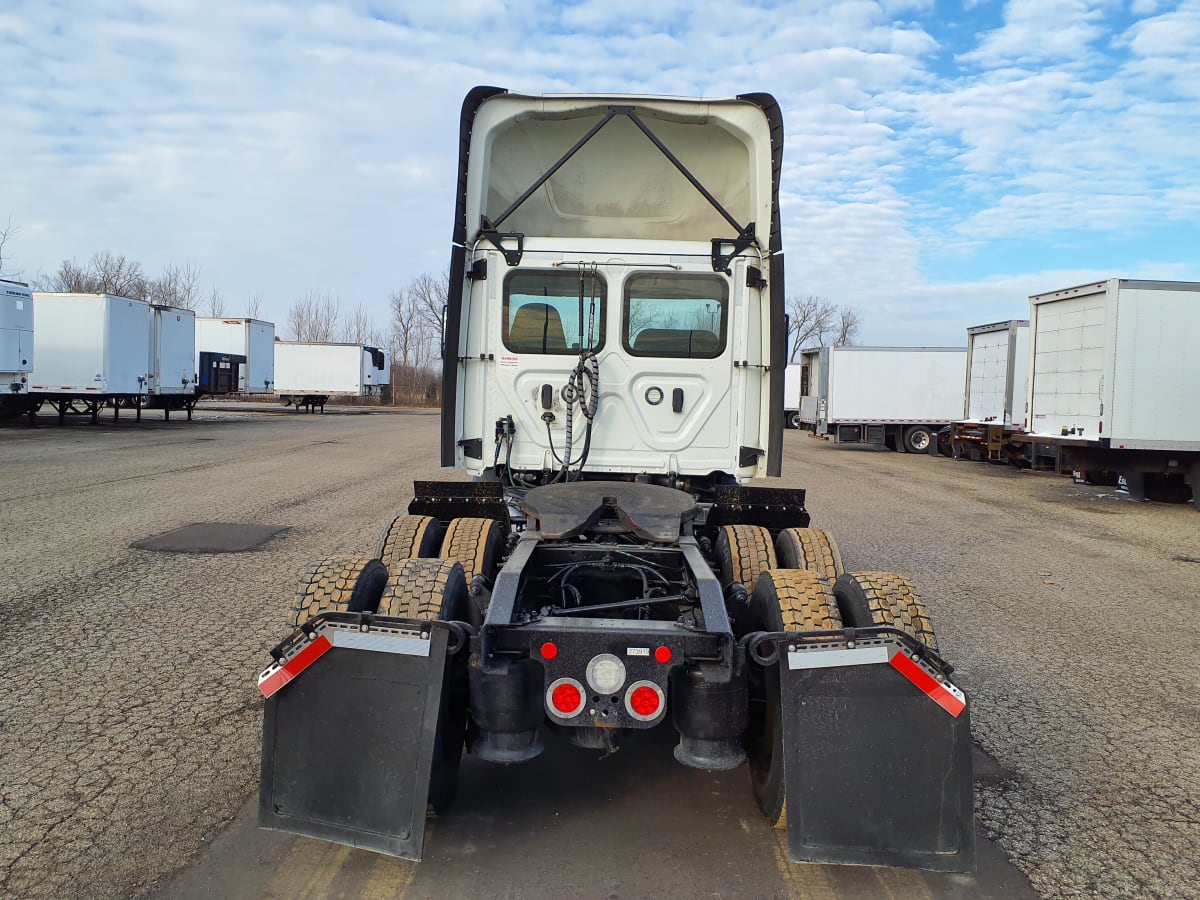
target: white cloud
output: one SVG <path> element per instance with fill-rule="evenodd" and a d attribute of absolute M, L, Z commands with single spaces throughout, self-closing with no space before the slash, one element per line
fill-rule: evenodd
<path fill-rule="evenodd" d="M 247 4 L 182 0 L 143 7 L 127 2 L 67 6 L 26 0 L 0 14 L 7 165 L 0 170 L 0 216 L 23 226 L 13 251 L 32 271 L 108 248 L 138 259 L 152 272 L 167 262 L 193 258 L 229 298 L 262 291 L 271 315 L 283 322 L 289 302 L 310 288 L 338 293 L 346 304 L 366 300 L 382 320 L 386 294 L 421 272 L 441 272 L 448 260 L 460 103 L 467 89 L 483 82 L 531 92 L 598 91 L 723 95 L 765 89 L 777 94 L 784 111 L 787 139 L 782 197 L 790 289 L 863 306 L 868 336 L 942 331 L 941 343 L 978 321 L 967 280 L 931 284 L 930 260 L 952 258 L 999 298 L 1017 277 L 1053 289 L 1073 266 L 1066 260 L 1039 282 L 1038 265 L 1004 264 L 1034 274 L 1000 277 L 988 254 L 995 241 L 1118 228 L 1136 238 L 1164 220 L 1193 233 L 1199 226 L 1193 136 L 1199 132 L 1196 3 L 1157 15 L 1163 4 L 1137 3 L 1145 18 L 1123 35 L 1112 34 L 1102 6 L 1075 0 L 1015 0 L 1005 7 L 1004 25 L 957 59 L 968 71 L 947 78 L 938 71 L 945 29 L 931 0 L 753 2 L 593 0 L 563 6 L 549 0 L 452 0 L 420 5 L 400 0 Z"/>

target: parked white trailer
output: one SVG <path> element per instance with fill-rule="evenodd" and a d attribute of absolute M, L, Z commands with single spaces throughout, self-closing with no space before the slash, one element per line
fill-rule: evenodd
<path fill-rule="evenodd" d="M 167 306 L 154 305 L 153 309 L 153 321 L 149 348 L 151 365 L 151 372 L 148 393 L 153 396 L 181 395 L 194 396 L 196 379 L 195 368 L 196 329 L 195 324 L 196 317 L 194 311 Z"/>
<path fill-rule="evenodd" d="M 34 337 L 34 365 L 29 377 L 29 402 L 27 406 L 31 424 L 35 424 L 37 411 L 45 404 L 56 410 L 60 424 L 69 415 L 89 416 L 94 423 L 102 407 L 111 406 L 116 420 L 122 408 L 136 409 L 138 419 L 147 395 L 150 372 L 151 305 L 143 300 L 100 293 L 33 292 L 35 328 Z"/>
<path fill-rule="evenodd" d="M 390 372 L 385 352 L 376 347 L 346 343 L 292 342 L 275 342 L 275 395 L 281 399 L 311 396 L 327 397 L 337 395 L 361 397 L 379 396 L 384 385 L 390 384 Z"/>
<path fill-rule="evenodd" d="M 843 346 L 802 350 L 800 424 L 818 434 L 832 434 L 838 443 L 888 444 L 903 452 L 927 452 L 933 441 L 933 432 L 961 416 L 966 368 L 966 347 L 875 347 Z"/>
<path fill-rule="evenodd" d="M 272 393 L 275 381 L 274 366 L 274 347 L 275 327 L 273 323 L 250 318 L 213 318 L 197 317 L 196 322 L 196 355 L 197 391 L 206 394 L 223 394 L 234 393 L 257 394 Z"/>
<path fill-rule="evenodd" d="M 1135 495 L 1142 492 L 1168 499 L 1186 499 L 1186 484 L 1200 489 L 1200 358 L 1195 337 L 1200 333 L 1200 283 L 1112 279 L 1031 296 L 1031 362 L 1027 396 L 1029 433 L 1019 440 L 1033 466 L 1108 471 L 1123 473 Z"/>
<path fill-rule="evenodd" d="M 19 399 L 28 393 L 28 380 L 34 358 L 33 334 L 34 324 L 34 308 L 32 292 L 26 283 L 0 278 L 0 412 L 17 406 L 25 401 Z"/>
<path fill-rule="evenodd" d="M 1029 320 L 1011 320 L 968 328 L 967 373 L 963 413 L 964 419 L 979 422 L 995 422 L 1009 427 L 1023 424 L 1029 369 Z"/>

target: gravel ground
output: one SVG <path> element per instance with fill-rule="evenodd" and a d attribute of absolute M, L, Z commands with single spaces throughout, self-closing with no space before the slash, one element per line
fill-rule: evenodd
<path fill-rule="evenodd" d="M 7 629 L 0 675 L 0 896 L 128 896 L 146 892 L 186 864 L 241 808 L 257 783 L 261 708 L 252 680 L 280 632 L 294 579 L 313 557 L 372 550 L 383 522 L 408 503 L 413 478 L 446 477 L 436 465 L 437 418 L 427 413 L 342 416 L 251 415 L 205 410 L 192 422 L 0 429 L 7 475 L 0 503 L 0 607 Z M 1133 505 L 1102 489 L 980 464 L 840 448 L 788 432 L 785 483 L 807 486 L 814 523 L 834 531 L 850 569 L 894 569 L 909 574 L 927 598 L 942 643 L 972 699 L 975 737 L 1000 768 L 977 792 L 980 820 L 1045 896 L 1198 896 L 1200 865 L 1200 666 L 1191 650 L 1200 580 L 1200 518 L 1191 506 Z M 287 530 L 246 554 L 177 554 L 130 549 L 133 543 L 197 521 L 284 526 Z"/>

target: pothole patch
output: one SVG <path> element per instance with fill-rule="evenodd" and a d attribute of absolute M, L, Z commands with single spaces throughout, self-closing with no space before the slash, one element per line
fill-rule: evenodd
<path fill-rule="evenodd" d="M 286 526 L 227 523 L 194 523 L 162 534 L 134 542 L 131 546 L 136 549 L 158 552 L 206 554 L 233 553 L 250 551 L 259 547 L 277 534 L 287 530 Z"/>

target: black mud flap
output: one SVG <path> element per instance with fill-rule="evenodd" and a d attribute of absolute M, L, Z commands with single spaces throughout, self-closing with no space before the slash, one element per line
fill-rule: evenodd
<path fill-rule="evenodd" d="M 371 627 L 365 633 L 359 625 L 328 621 L 287 649 L 278 663 L 260 676 L 260 688 L 266 695 L 258 824 L 262 827 L 322 839 L 413 860 L 421 858 L 435 737 L 447 653 L 448 631 L 442 628 Z"/>
<path fill-rule="evenodd" d="M 969 714 L 965 696 L 945 680 L 933 677 L 934 667 L 916 662 L 901 644 L 885 641 L 850 649 L 804 649 L 780 654 L 785 756 L 786 809 L 789 857 L 796 862 L 908 867 L 947 872 L 975 871 L 972 759 Z"/>

